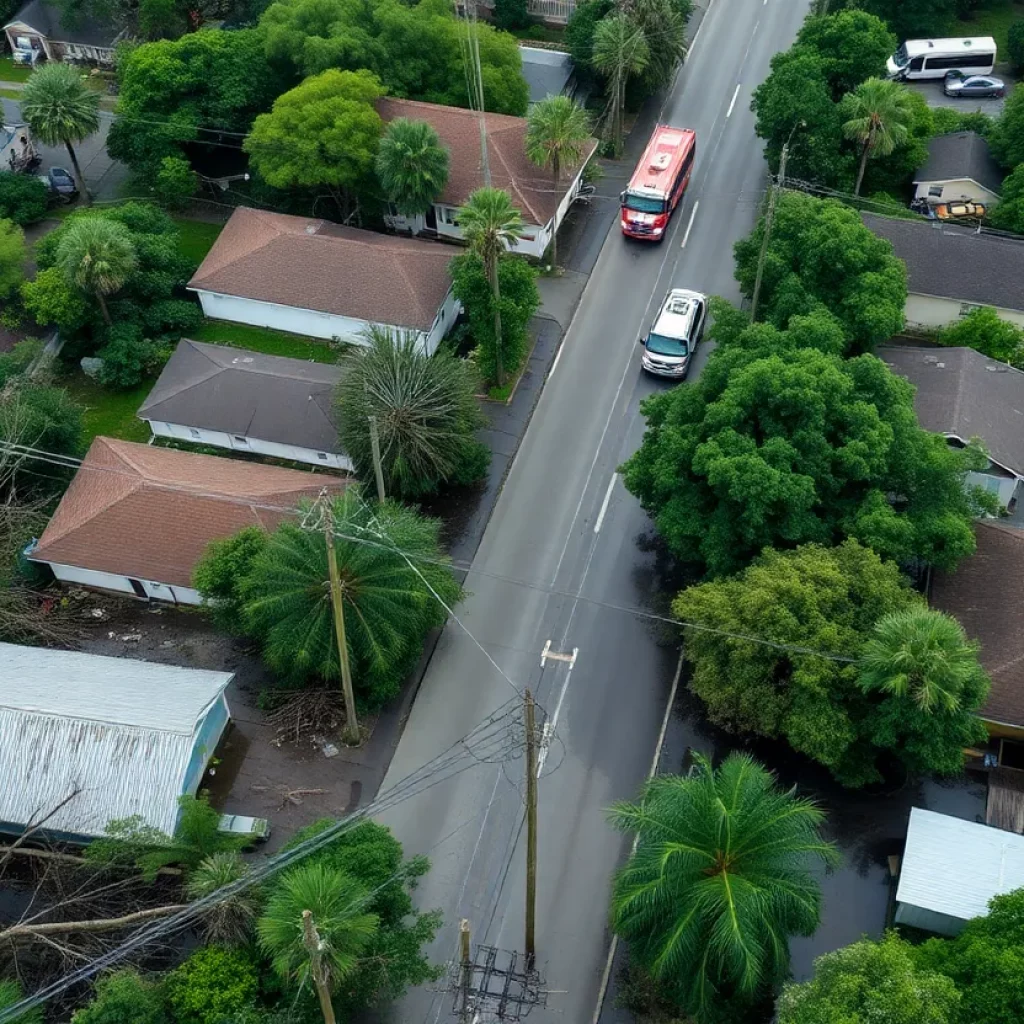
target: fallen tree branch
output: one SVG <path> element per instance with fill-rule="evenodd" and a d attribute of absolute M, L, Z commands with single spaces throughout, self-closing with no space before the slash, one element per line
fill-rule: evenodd
<path fill-rule="evenodd" d="M 116 918 L 63 922 L 51 922 L 39 924 L 21 924 L 12 926 L 0 932 L 0 940 L 15 941 L 24 938 L 30 939 L 73 932 L 83 932 L 96 933 L 117 930 L 147 920 L 170 915 L 186 908 L 188 904 L 150 908 L 138 911 Z"/>
<path fill-rule="evenodd" d="M 139 869 L 133 865 L 127 864 L 111 864 L 103 862 L 94 862 L 77 855 L 61 852 L 30 847 L 8 847 L 0 845 L 0 855 L 16 854 L 35 858 L 65 862 L 85 867 L 87 866 L 106 871 L 129 871 L 138 873 Z M 167 866 L 157 869 L 157 875 L 181 876 L 183 869 Z"/>

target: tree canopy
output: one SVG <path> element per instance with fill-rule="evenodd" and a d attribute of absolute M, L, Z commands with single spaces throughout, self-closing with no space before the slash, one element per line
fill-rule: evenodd
<path fill-rule="evenodd" d="M 1001 116 L 997 120 L 989 137 L 989 141 L 994 155 L 1005 168 L 1015 168 L 1024 163 L 1024 86 L 1018 84 L 1010 93 L 1006 100 Z"/>
<path fill-rule="evenodd" d="M 375 162 L 377 176 L 388 200 L 403 216 L 414 216 L 426 213 L 445 188 L 449 173 L 449 152 L 442 144 L 434 127 L 424 121 L 396 118 L 388 124 L 381 139 Z"/>
<path fill-rule="evenodd" d="M 885 72 L 887 59 L 896 51 L 897 37 L 879 17 L 861 10 L 841 10 L 834 14 L 808 18 L 798 34 L 794 48 L 814 52 L 820 58 L 822 71 L 827 82 L 833 99 L 838 100 L 868 78 L 882 76 Z"/>

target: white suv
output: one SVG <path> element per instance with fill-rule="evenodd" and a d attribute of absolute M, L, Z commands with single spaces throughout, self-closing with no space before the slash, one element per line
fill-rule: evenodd
<path fill-rule="evenodd" d="M 669 292 L 651 329 L 646 336 L 639 339 L 642 349 L 641 362 L 644 369 L 653 374 L 670 378 L 684 379 L 688 371 L 692 356 L 703 336 L 707 315 L 707 298 L 704 294 L 686 289 L 678 288 Z"/>

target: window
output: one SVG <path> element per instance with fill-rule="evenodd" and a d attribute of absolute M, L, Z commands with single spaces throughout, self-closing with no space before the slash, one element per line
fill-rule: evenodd
<path fill-rule="evenodd" d="M 190 434 L 193 438 L 200 438 L 200 431 L 194 428 L 189 428 Z"/>
<path fill-rule="evenodd" d="M 917 56 L 910 61 L 909 68 L 910 71 L 922 71 L 924 60 L 924 56 Z"/>
<path fill-rule="evenodd" d="M 328 457 L 326 453 L 318 452 L 317 455 L 318 459 L 322 461 L 327 461 Z"/>
<path fill-rule="evenodd" d="M 960 304 L 959 317 L 965 317 L 974 311 L 983 308 L 979 305 L 965 302 Z"/>
<path fill-rule="evenodd" d="M 929 187 L 928 192 L 929 197 L 941 197 L 943 193 L 943 186 L 939 185 L 933 185 Z"/>
<path fill-rule="evenodd" d="M 445 207 L 443 211 L 442 219 L 444 223 L 457 227 L 459 226 L 458 213 L 458 208 Z"/>
<path fill-rule="evenodd" d="M 232 438 L 236 443 L 240 445 L 247 446 L 249 441 L 244 437 L 236 435 Z"/>

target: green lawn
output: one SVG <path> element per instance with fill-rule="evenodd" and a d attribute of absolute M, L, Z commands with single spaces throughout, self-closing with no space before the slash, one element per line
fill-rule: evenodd
<path fill-rule="evenodd" d="M 324 341 L 252 326 L 233 324 L 220 321 L 206 320 L 194 337 L 199 341 L 222 344 L 267 354 L 326 363 L 336 363 L 341 351 Z"/>
<path fill-rule="evenodd" d="M 1008 58 L 1008 33 L 1010 25 L 1016 20 L 1024 18 L 1024 3 L 1019 0 L 1004 0 L 994 3 L 991 8 L 977 10 L 973 18 L 955 21 L 948 33 L 949 37 L 972 36 L 993 36 L 997 45 L 997 61 L 1004 64 Z"/>
<path fill-rule="evenodd" d="M 22 94 L 20 90 L 5 88 L 0 88 L 0 96 L 14 100 L 21 100 Z"/>
<path fill-rule="evenodd" d="M 0 57 L 0 81 L 17 82 L 24 82 L 29 78 L 32 69 L 28 66 L 15 64 L 10 57 Z"/>
<path fill-rule="evenodd" d="M 66 387 L 71 397 L 85 407 L 84 422 L 88 442 L 100 435 L 132 441 L 147 442 L 150 436 L 148 425 L 137 418 L 136 413 L 153 386 L 154 380 L 147 380 L 131 391 L 117 391 L 108 389 L 78 370 L 61 379 L 61 384 Z"/>
<path fill-rule="evenodd" d="M 204 259 L 223 228 L 223 225 L 192 220 L 181 217 L 173 217 L 180 232 L 179 248 L 184 255 L 198 264 Z"/>

